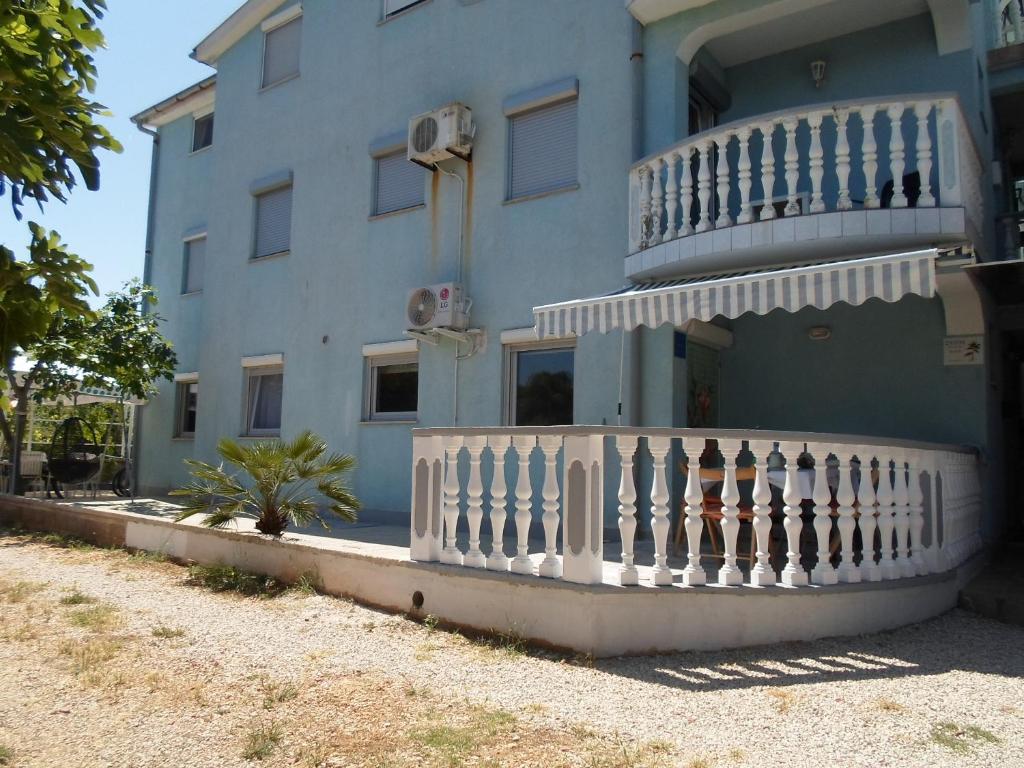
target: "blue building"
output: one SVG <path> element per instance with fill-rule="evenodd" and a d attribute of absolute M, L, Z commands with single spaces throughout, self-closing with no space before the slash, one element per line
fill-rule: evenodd
<path fill-rule="evenodd" d="M 804 433 L 801 445 L 847 445 L 821 434 L 974 446 L 980 451 L 985 534 L 1005 528 L 1006 461 L 1020 462 L 1014 437 L 1021 413 L 1018 269 L 1022 165 L 1018 140 L 1022 73 L 1017 0 L 561 0 L 248 0 L 192 52 L 217 73 L 134 117 L 155 138 L 146 280 L 157 288 L 181 370 L 141 411 L 139 470 L 142 490 L 160 493 L 185 481 L 184 458 L 213 459 L 219 437 L 287 436 L 310 427 L 360 461 L 354 485 L 370 516 L 409 520 L 413 428 L 459 428 L 463 480 L 483 451 L 471 430 L 522 427 L 557 425 L 718 430 L 726 442 L 744 431 Z M 417 116 L 433 114 L 442 131 L 454 103 L 456 136 L 430 168 L 414 163 Z M 665 501 L 653 505 L 674 515 L 684 503 L 686 445 L 668 445 Z M 609 528 L 622 516 L 623 495 L 609 475 L 592 487 Z M 656 448 L 636 461 L 639 488 L 663 472 Z M 525 459 L 535 474 L 563 465 L 564 457 L 539 450 Z M 432 327 L 448 290 L 461 316 Z M 662 513 L 648 524 L 663 549 Z M 890 456 L 874 456 L 887 476 Z"/>

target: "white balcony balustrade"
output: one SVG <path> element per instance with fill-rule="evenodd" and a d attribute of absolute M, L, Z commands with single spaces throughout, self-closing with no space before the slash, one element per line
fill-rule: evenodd
<path fill-rule="evenodd" d="M 630 255 L 674 241 L 693 241 L 688 250 L 647 261 L 631 256 L 626 268 L 629 276 L 648 276 L 653 266 L 717 252 L 797 244 L 803 240 L 839 238 L 886 238 L 905 246 L 915 234 L 933 240 L 962 238 L 967 230 L 979 231 L 982 220 L 981 160 L 954 96 L 915 95 L 898 98 L 809 106 L 731 123 L 689 138 L 635 164 L 630 172 Z M 937 209 L 960 209 L 959 217 L 951 210 L 944 218 Z M 794 227 L 790 219 L 804 222 Z"/>
<path fill-rule="evenodd" d="M 862 437 L 756 431 L 566 427 L 562 428 L 424 429 L 414 430 L 411 559 L 591 584 L 606 582 L 626 586 L 783 586 L 796 588 L 913 578 L 954 568 L 980 548 L 981 491 L 976 453 L 969 449 Z M 605 489 L 616 489 L 621 552 L 618 562 L 604 562 Z M 651 546 L 637 549 L 637 528 L 643 528 Z M 685 541 L 685 558 L 672 562 Z M 672 537 L 673 517 L 682 530 Z M 509 518 L 510 488 L 515 514 Z"/>

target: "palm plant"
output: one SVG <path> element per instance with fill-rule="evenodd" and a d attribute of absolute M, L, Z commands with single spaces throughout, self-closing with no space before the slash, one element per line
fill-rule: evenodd
<path fill-rule="evenodd" d="M 327 453 L 328 447 L 324 440 L 308 430 L 289 442 L 278 440 L 261 441 L 244 446 L 229 438 L 220 439 L 217 448 L 220 457 L 249 477 L 245 480 L 225 471 L 223 463 L 217 466 L 194 460 L 185 460 L 191 469 L 192 481 L 170 494 L 187 498 L 177 520 L 181 521 L 197 514 L 207 514 L 201 525 L 212 528 L 221 528 L 240 517 L 256 518 L 256 530 L 268 535 L 280 536 L 289 524 L 304 526 L 316 521 L 326 529 L 329 525 L 321 516 L 319 495 L 329 500 L 327 509 L 345 521 L 354 522 L 360 505 L 343 476 L 353 469 L 356 460 L 349 454 Z"/>

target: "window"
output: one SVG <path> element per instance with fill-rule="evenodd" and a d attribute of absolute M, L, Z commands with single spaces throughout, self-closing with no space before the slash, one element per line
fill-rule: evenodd
<path fill-rule="evenodd" d="M 193 129 L 193 134 L 192 151 L 195 152 L 211 146 L 213 142 L 214 122 L 214 113 L 203 116 L 194 118 Z"/>
<path fill-rule="evenodd" d="M 374 216 L 419 206 L 424 203 L 425 176 L 426 169 L 408 160 L 404 151 L 375 158 L 375 167 Z"/>
<path fill-rule="evenodd" d="M 271 436 L 278 435 L 281 429 L 283 385 L 283 369 L 279 366 L 260 368 L 246 368 L 246 411 L 245 434 L 252 436 Z"/>
<path fill-rule="evenodd" d="M 384 0 L 384 17 L 386 18 L 394 15 L 410 7 L 426 2 L 426 0 Z"/>
<path fill-rule="evenodd" d="M 187 294 L 199 292 L 203 287 L 203 275 L 205 267 L 206 246 L 207 242 L 206 236 L 202 236 L 186 241 L 185 248 L 183 270 L 182 293 Z"/>
<path fill-rule="evenodd" d="M 573 99 L 510 117 L 509 200 L 575 186 L 577 182 L 577 100 Z"/>
<path fill-rule="evenodd" d="M 198 394 L 198 381 L 185 381 L 177 383 L 175 433 L 174 437 L 194 437 L 196 425 Z"/>
<path fill-rule="evenodd" d="M 302 17 L 302 16 L 265 31 L 262 87 L 267 88 L 299 75 L 299 64 L 301 43 Z"/>
<path fill-rule="evenodd" d="M 287 253 L 290 249 L 291 216 L 292 210 L 292 187 L 289 185 L 256 195 L 256 229 L 254 258 L 258 258 Z"/>
<path fill-rule="evenodd" d="M 417 419 L 418 401 L 418 359 L 416 353 L 397 355 L 384 355 L 367 358 L 366 417 L 369 421 L 406 420 L 413 420 Z"/>
<path fill-rule="evenodd" d="M 508 408 L 506 416 L 507 422 L 513 426 L 557 426 L 573 424 L 574 348 L 562 342 L 520 347 L 507 347 L 508 389 Z"/>

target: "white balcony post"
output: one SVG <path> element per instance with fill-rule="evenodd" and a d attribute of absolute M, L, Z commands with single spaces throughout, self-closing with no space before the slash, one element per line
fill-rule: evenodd
<path fill-rule="evenodd" d="M 924 496 L 921 484 L 921 454 L 917 451 L 909 451 L 907 455 L 908 463 L 909 530 L 910 560 L 914 570 L 914 575 L 925 575 L 929 572 L 925 559 L 922 539 L 925 521 L 924 516 Z"/>
<path fill-rule="evenodd" d="M 855 562 L 854 553 L 854 538 L 857 527 L 854 508 L 855 496 L 852 483 L 851 451 L 844 446 L 837 446 L 839 465 L 839 480 L 836 495 L 838 518 L 837 524 L 841 540 L 841 559 L 838 571 L 839 581 L 846 583 L 857 583 L 861 581 L 861 573 Z"/>
<path fill-rule="evenodd" d="M 487 443 L 487 436 L 475 435 L 464 438 L 464 442 L 469 456 L 470 473 L 467 490 L 468 549 L 464 557 L 463 564 L 468 567 L 479 568 L 484 568 L 486 564 L 486 558 L 480 548 L 480 532 L 483 516 L 482 500 L 483 490 L 480 465 L 481 461 L 481 455 Z"/>
<path fill-rule="evenodd" d="M 879 482 L 877 494 L 878 508 L 878 525 L 880 537 L 880 556 L 879 565 L 883 581 L 899 578 L 899 571 L 893 558 L 893 535 L 895 522 L 893 516 L 894 511 L 893 504 L 894 496 L 893 483 L 890 473 L 890 465 L 891 459 L 888 454 L 879 454 Z"/>
<path fill-rule="evenodd" d="M 459 436 L 446 436 L 443 441 L 446 458 L 446 469 L 444 491 L 444 499 L 445 546 L 441 556 L 441 562 L 454 565 L 463 565 L 463 554 L 457 547 L 457 525 L 460 512 L 460 484 L 458 476 L 458 459 L 463 443 L 463 438 Z"/>
<path fill-rule="evenodd" d="M 639 171 L 635 169 L 629 173 L 628 179 L 629 221 L 628 227 L 629 253 L 635 253 L 642 248 L 641 243 L 643 239 L 641 213 L 640 209 L 641 199 L 641 180 Z"/>
<path fill-rule="evenodd" d="M 777 125 L 773 122 L 762 124 L 759 128 L 763 139 L 761 163 L 761 170 L 763 205 L 758 217 L 758 221 L 766 221 L 776 218 L 776 212 L 773 204 L 775 177 L 775 160 L 773 138 Z"/>
<path fill-rule="evenodd" d="M 710 140 L 705 140 L 698 146 L 699 158 L 698 181 L 698 192 L 699 216 L 696 228 L 697 234 L 711 229 L 711 181 L 710 162 L 711 144 Z"/>
<path fill-rule="evenodd" d="M 510 436 L 491 435 L 487 439 L 493 458 L 493 475 L 491 485 L 491 505 L 490 518 L 492 534 L 491 552 L 486 559 L 487 570 L 504 571 L 509 570 L 509 561 L 504 551 L 504 531 L 508 510 L 507 487 L 505 475 L 506 452 L 511 444 Z"/>
<path fill-rule="evenodd" d="M 860 568 L 863 581 L 881 581 L 881 571 L 875 560 L 875 551 L 874 540 L 877 527 L 875 506 L 876 500 L 872 477 L 871 461 L 874 455 L 871 448 L 863 446 L 856 450 L 861 462 L 860 476 L 857 494 L 857 500 L 859 512 L 859 522 L 862 538 L 862 557 Z"/>
<path fill-rule="evenodd" d="M 652 182 L 651 227 L 650 244 L 659 244 L 662 240 L 662 225 L 664 209 L 664 195 L 662 183 L 662 168 L 664 163 L 659 157 L 650 162 L 650 174 Z"/>
<path fill-rule="evenodd" d="M 716 174 L 717 182 L 718 217 L 715 222 L 716 229 L 732 226 L 733 221 L 729 211 L 730 181 L 730 174 L 728 160 L 728 149 L 732 138 L 732 134 L 725 134 L 717 140 L 718 148 L 718 154 Z"/>
<path fill-rule="evenodd" d="M 915 575 L 915 569 L 908 555 L 910 523 L 910 500 L 907 480 L 906 455 L 901 452 L 895 456 L 894 509 L 894 514 L 896 537 L 896 564 L 898 571 L 898 577 L 911 577 Z"/>
<path fill-rule="evenodd" d="M 938 144 L 939 182 L 939 204 L 943 207 L 955 207 L 968 205 L 968 198 L 962 176 L 961 153 L 969 152 L 969 148 L 960 146 L 961 131 L 960 126 L 961 115 L 956 100 L 945 99 L 938 102 L 936 106 L 936 120 Z"/>
<path fill-rule="evenodd" d="M 877 143 L 874 132 L 874 120 L 878 109 L 878 105 L 865 105 L 860 108 L 863 125 L 863 135 L 862 156 L 863 170 L 865 177 L 865 184 L 864 207 L 870 209 L 879 207 L 880 201 L 877 192 Z"/>
<path fill-rule="evenodd" d="M 933 106 L 931 102 L 923 101 L 914 104 L 914 111 L 917 118 L 918 131 L 916 144 L 917 166 L 921 181 L 921 190 L 919 199 L 917 203 L 917 207 L 935 207 L 936 201 L 932 193 L 931 176 L 933 165 L 932 142 L 929 130 L 929 119 Z"/>
<path fill-rule="evenodd" d="M 700 586 L 706 584 L 706 574 L 701 565 L 701 540 L 703 529 L 702 509 L 703 493 L 700 477 L 700 457 L 705 444 L 704 438 L 683 438 L 683 449 L 686 454 L 688 463 L 687 482 L 684 497 L 686 503 L 684 525 L 687 538 L 688 556 L 688 563 L 682 574 L 682 582 L 684 586 Z"/>
<path fill-rule="evenodd" d="M 646 442 L 653 459 L 653 476 L 651 494 L 652 531 L 655 548 L 655 563 L 652 574 L 652 580 L 655 585 L 672 585 L 672 573 L 667 564 L 667 554 L 668 536 L 670 525 L 668 517 L 669 513 L 668 504 L 670 498 L 666 475 L 666 457 L 670 449 L 671 440 L 667 437 L 649 437 Z"/>
<path fill-rule="evenodd" d="M 767 476 L 768 458 L 772 449 L 772 443 L 767 441 L 750 441 L 749 448 L 754 457 L 755 481 L 752 496 L 753 504 L 753 533 L 756 537 L 756 564 L 752 564 L 750 575 L 750 586 L 772 586 L 776 584 L 776 575 L 770 564 L 769 549 L 771 526 L 771 489 Z"/>
<path fill-rule="evenodd" d="M 638 445 L 638 437 L 629 435 L 618 435 L 616 439 L 616 448 L 620 458 L 621 473 L 618 493 L 619 503 L 619 527 L 622 546 L 622 561 L 619 571 L 620 585 L 635 585 L 639 583 L 638 573 L 634 560 L 634 538 L 637 525 L 636 515 L 636 503 L 637 495 L 633 473 L 634 459 Z"/>
<path fill-rule="evenodd" d="M 810 130 L 809 165 L 809 175 L 811 183 L 811 199 L 809 209 L 811 213 L 821 213 L 825 211 L 825 205 L 822 190 L 822 184 L 824 173 L 824 154 L 821 139 L 821 128 L 824 115 L 821 111 L 810 112 L 807 119 Z"/>
<path fill-rule="evenodd" d="M 693 153 L 693 147 L 688 147 L 683 150 L 681 158 L 680 170 L 682 179 L 680 196 L 681 206 L 681 225 L 678 231 L 679 236 L 684 237 L 694 234 L 694 228 L 692 220 L 693 188 L 693 178 L 691 157 Z"/>
<path fill-rule="evenodd" d="M 557 555 L 557 543 L 559 524 L 559 492 L 557 476 L 557 462 L 558 454 L 562 447 L 563 438 L 559 435 L 544 435 L 539 438 L 539 445 L 544 455 L 545 477 L 542 491 L 543 501 L 542 505 L 543 509 L 542 521 L 545 537 L 545 556 L 538 568 L 538 575 L 547 578 L 559 578 L 562 574 L 562 564 Z"/>
<path fill-rule="evenodd" d="M 516 509 L 515 520 L 517 535 L 517 553 L 511 564 L 511 571 L 520 574 L 534 574 L 534 569 L 529 554 L 529 533 L 532 520 L 532 486 L 530 478 L 530 457 L 537 444 L 537 437 L 517 435 L 513 439 L 513 445 L 516 451 L 518 460 L 518 473 L 515 491 L 516 496 L 515 505 Z"/>
<path fill-rule="evenodd" d="M 412 496 L 410 555 L 411 560 L 426 562 L 440 561 L 442 546 L 442 524 L 444 451 L 442 438 L 434 436 L 422 437 L 414 435 L 413 441 Z"/>
<path fill-rule="evenodd" d="M 677 237 L 678 231 L 676 223 L 677 219 L 677 211 L 679 200 L 679 189 L 677 177 L 677 167 L 679 156 L 677 152 L 671 152 L 667 161 L 666 199 L 665 204 L 666 231 L 664 237 L 664 241 L 671 241 Z"/>
<path fill-rule="evenodd" d="M 563 503 L 562 578 L 567 581 L 585 584 L 598 584 L 602 582 L 603 570 L 603 526 L 604 440 L 601 435 L 573 436 L 564 437 L 563 466 Z"/>
<path fill-rule="evenodd" d="M 849 110 L 844 108 L 835 111 L 834 115 L 837 131 L 836 158 L 836 171 L 839 188 L 837 209 L 841 211 L 852 210 L 853 204 L 850 196 L 849 179 L 851 171 L 851 161 L 847 127 L 849 115 Z"/>
<path fill-rule="evenodd" d="M 889 106 L 887 112 L 891 125 L 890 152 L 890 165 L 893 181 L 893 189 L 892 208 L 906 208 L 909 203 L 904 193 L 903 179 L 905 170 L 905 145 L 902 128 L 902 119 L 906 108 L 903 103 L 897 103 Z"/>
<path fill-rule="evenodd" d="M 784 511 L 785 515 L 784 526 L 787 538 L 787 564 L 781 574 L 781 580 L 784 585 L 794 587 L 808 585 L 808 576 L 800 562 L 800 536 L 802 527 L 801 512 L 802 495 L 800 488 L 797 460 L 801 452 L 801 444 L 793 442 L 780 443 L 780 449 L 786 461 L 786 478 L 783 496 L 785 504 Z"/>
<path fill-rule="evenodd" d="M 812 444 L 807 447 L 814 459 L 814 485 L 812 495 L 814 503 L 814 515 L 813 526 L 816 534 L 817 548 L 817 561 L 811 575 L 812 582 L 821 585 L 831 585 L 838 583 L 838 575 L 830 560 L 830 543 L 832 528 L 832 521 L 830 504 L 832 495 L 827 480 L 827 462 L 828 450 L 826 446 L 819 444 Z"/>
<path fill-rule="evenodd" d="M 753 219 L 750 200 L 752 167 L 749 152 L 749 144 L 752 133 L 752 128 L 748 126 L 739 130 L 737 134 L 739 150 L 737 167 L 738 171 L 738 187 L 740 195 L 740 210 L 737 220 L 738 224 L 750 223 Z"/>
<path fill-rule="evenodd" d="M 796 133 L 799 123 L 799 117 L 787 117 L 783 122 L 786 139 L 784 158 L 785 162 L 785 174 L 787 205 L 784 212 L 786 216 L 795 216 L 801 213 L 800 207 L 798 203 L 799 161 L 799 153 L 796 140 Z"/>
<path fill-rule="evenodd" d="M 740 496 L 736 478 L 736 463 L 743 444 L 738 440 L 719 440 L 719 448 L 724 460 L 724 478 L 722 492 L 722 520 L 721 525 L 723 534 L 724 562 L 719 571 L 719 584 L 727 586 L 735 586 L 743 583 L 743 575 L 736 563 L 737 538 L 740 526 L 738 518 Z"/>
<path fill-rule="evenodd" d="M 651 176 L 649 166 L 643 165 L 636 170 L 639 177 L 639 207 L 640 215 L 639 237 L 640 249 L 647 248 L 652 242 L 651 211 Z"/>

